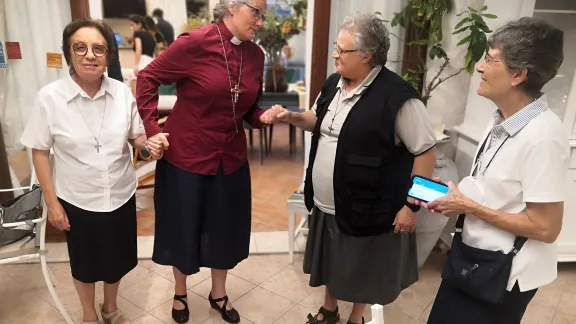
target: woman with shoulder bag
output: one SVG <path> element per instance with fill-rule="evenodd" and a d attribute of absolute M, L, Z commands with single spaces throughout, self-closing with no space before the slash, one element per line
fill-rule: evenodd
<path fill-rule="evenodd" d="M 457 187 L 449 182 L 449 194 L 429 203 L 421 203 L 424 207 L 447 216 L 458 216 L 457 228 L 450 254 L 442 274 L 443 278 L 427 324 L 520 324 L 526 309 L 538 288 L 554 281 L 557 275 L 557 254 L 555 241 L 561 230 L 563 214 L 565 179 L 568 165 L 569 143 L 561 121 L 548 106 L 546 96 L 541 92 L 544 85 L 555 76 L 563 60 L 563 31 L 540 19 L 526 17 L 506 24 L 489 38 L 489 50 L 484 62 L 476 68 L 483 78 L 477 93 L 492 101 L 498 107 L 477 152 L 471 176 L 464 178 Z"/>

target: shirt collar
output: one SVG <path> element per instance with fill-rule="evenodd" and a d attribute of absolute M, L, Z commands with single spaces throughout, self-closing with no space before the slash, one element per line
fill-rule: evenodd
<path fill-rule="evenodd" d="M 232 33 L 224 23 L 220 23 L 216 26 L 218 26 L 222 34 L 222 36 L 224 39 L 228 39 L 232 44 L 236 45 L 240 45 L 243 41 L 239 39 L 235 36 Z"/>
<path fill-rule="evenodd" d="M 548 105 L 546 95 L 542 94 L 539 98 L 535 100 L 514 114 L 502 122 L 501 121 L 502 117 L 499 110 L 496 110 L 493 114 L 493 118 L 495 127 L 499 126 L 503 128 L 509 135 L 509 136 L 513 136 L 519 132 L 523 128 L 533 119 L 543 112 L 548 109 Z"/>
<path fill-rule="evenodd" d="M 73 80 L 71 75 L 69 73 L 65 78 L 65 83 L 66 87 L 65 88 L 66 99 L 68 102 L 75 98 L 79 95 L 83 97 L 91 99 L 81 87 Z M 97 99 L 107 93 L 114 99 L 115 93 L 115 87 L 105 74 L 102 78 L 101 86 L 96 94 L 93 99 Z"/>
<path fill-rule="evenodd" d="M 378 75 L 382 69 L 382 65 L 376 65 L 370 72 L 364 80 L 351 92 L 347 94 L 348 96 L 361 95 L 370 85 L 375 79 Z M 342 89 L 344 88 L 347 82 L 345 78 L 341 77 L 337 85 L 337 88 Z"/>

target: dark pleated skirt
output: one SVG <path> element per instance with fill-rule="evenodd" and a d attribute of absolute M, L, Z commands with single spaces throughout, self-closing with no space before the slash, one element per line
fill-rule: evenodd
<path fill-rule="evenodd" d="M 334 216 L 326 214 L 315 207 L 309 221 L 309 230 L 304 259 L 304 272 L 310 275 L 310 286 L 315 287 L 326 285 L 332 297 L 339 300 L 357 303 L 386 305 L 394 301 L 403 290 L 418 280 L 418 269 L 415 234 L 396 234 L 392 232 L 370 237 L 354 237 L 346 235 L 340 232 Z"/>
<path fill-rule="evenodd" d="M 111 212 L 94 212 L 85 210 L 75 206 L 59 198 L 59 200 L 67 215 L 70 225 L 70 231 L 66 231 L 66 236 L 72 276 L 77 280 L 84 283 L 92 283 L 101 281 L 112 284 L 117 282 L 129 272 L 137 266 L 137 231 L 136 200 L 134 196 L 121 207 Z"/>
<path fill-rule="evenodd" d="M 153 261 L 159 264 L 177 267 L 183 274 L 190 275 L 199 272 L 200 267 L 219 269 L 232 269 L 240 262 L 248 257 L 251 226 L 251 182 L 248 162 L 238 170 L 229 175 L 224 175 L 222 164 L 215 175 L 204 175 L 192 173 L 179 168 L 162 159 L 157 162 L 154 197 L 156 216 Z"/>
<path fill-rule="evenodd" d="M 494 305 L 485 303 L 463 292 L 445 281 L 442 281 L 427 322 L 429 324 L 504 324 L 520 324 L 529 303 L 534 296 L 537 290 L 533 290 L 524 292 L 520 291 L 517 283 L 511 291 L 507 293 L 502 304 Z"/>

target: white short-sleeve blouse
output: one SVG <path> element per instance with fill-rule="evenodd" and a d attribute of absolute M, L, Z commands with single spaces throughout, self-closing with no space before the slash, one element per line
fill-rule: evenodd
<path fill-rule="evenodd" d="M 129 88 L 123 83 L 105 76 L 102 79 L 101 87 L 94 98 L 90 98 L 68 74 L 63 78 L 49 84 L 40 90 L 34 107 L 21 138 L 21 143 L 27 147 L 40 150 L 53 150 L 52 165 L 52 178 L 57 196 L 62 199 L 82 209 L 98 212 L 109 212 L 121 207 L 134 195 L 137 185 L 135 170 L 132 163 L 132 153 L 127 139 L 134 139 L 145 133 L 142 121 L 138 113 L 135 100 Z"/>

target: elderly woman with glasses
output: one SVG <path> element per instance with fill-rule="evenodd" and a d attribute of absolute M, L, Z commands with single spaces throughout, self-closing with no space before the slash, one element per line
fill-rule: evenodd
<path fill-rule="evenodd" d="M 344 20 L 332 53 L 337 70 L 325 83 L 313 108 L 305 113 L 292 113 L 278 106 L 273 108 L 277 114 L 272 121 L 283 120 L 313 133 L 308 167 L 306 172 L 305 195 L 306 205 L 313 213 L 310 219 L 309 232 L 304 259 L 304 272 L 310 274 L 310 285 L 314 287 L 326 285 L 325 302 L 316 315 L 308 314 L 308 323 L 339 324 L 338 300 L 355 303 L 347 323 L 364 324 L 363 312 L 366 304 L 388 304 L 395 300 L 401 291 L 419 279 L 414 229 L 418 207 L 408 195 L 412 173 L 431 177 L 435 164 L 435 134 L 424 106 L 415 90 L 399 76 L 384 66 L 390 45 L 389 34 L 383 22 L 372 14 L 356 14 Z"/>
<path fill-rule="evenodd" d="M 458 186 L 448 182 L 449 194 L 423 206 L 447 216 L 458 216 L 457 229 L 450 254 L 443 272 L 443 278 L 428 320 L 429 324 L 483 323 L 506 324 L 520 324 L 526 309 L 538 288 L 554 281 L 557 275 L 557 253 L 555 241 L 561 231 L 565 196 L 565 182 L 568 166 L 569 148 L 568 137 L 560 120 L 550 108 L 542 89 L 556 75 L 563 60 L 563 31 L 540 19 L 525 17 L 507 24 L 492 34 L 488 42 L 489 50 L 485 60 L 477 68 L 482 80 L 477 92 L 494 103 L 496 107 L 476 154 L 470 176 L 463 179 Z"/>
<path fill-rule="evenodd" d="M 256 32 L 262 25 L 267 6 L 265 0 L 220 0 L 214 9 L 214 23 L 182 35 L 159 57 L 139 73 L 137 84 L 137 102 L 149 138 L 161 140 L 167 149 L 163 159 L 157 163 L 154 195 L 156 215 L 153 262 L 174 267 L 175 290 L 172 317 L 179 324 L 188 321 L 190 314 L 187 302 L 187 276 L 198 273 L 201 267 L 210 268 L 212 284 L 208 299 L 212 308 L 216 309 L 227 322 L 238 323 L 241 317 L 228 300 L 225 285 L 228 271 L 248 257 L 251 227 L 251 181 L 247 155 L 247 143 L 243 125 L 244 120 L 256 128 L 268 122 L 272 110 L 265 111 L 259 108 L 258 102 L 263 86 L 264 54 L 258 45 L 252 42 Z M 158 86 L 177 83 L 177 101 L 164 127 L 170 136 L 166 136 L 157 124 Z"/>
<path fill-rule="evenodd" d="M 136 107 L 136 102 L 130 90 L 124 83 L 105 76 L 106 68 L 117 53 L 111 50 L 115 41 L 113 31 L 101 22 L 83 19 L 70 23 L 63 31 L 62 49 L 69 68 L 69 74 L 41 89 L 21 139 L 22 144 L 32 149 L 33 162 L 48 210 L 48 219 L 52 225 L 66 234 L 72 277 L 82 305 L 84 323 L 99 323 L 95 307 L 95 282 L 104 281 L 104 301 L 99 310 L 105 322 L 114 324 L 129 323 L 119 310 L 117 304 L 117 296 L 120 280 L 137 265 L 136 206 L 136 177 L 131 158 L 130 145 L 137 149 L 148 149 L 154 158 L 159 158 L 162 151 L 161 143 L 147 142 L 142 123 Z M 54 155 L 50 157 L 51 149 Z"/>

